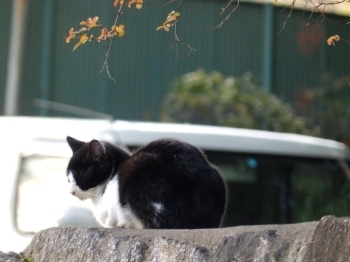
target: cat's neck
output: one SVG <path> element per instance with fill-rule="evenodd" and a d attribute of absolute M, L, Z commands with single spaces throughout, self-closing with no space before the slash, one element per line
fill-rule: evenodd
<path fill-rule="evenodd" d="M 114 162 L 114 164 L 110 175 L 102 184 L 99 185 L 100 189 L 99 195 L 103 195 L 108 184 L 117 174 L 118 167 L 117 167 Z"/>
<path fill-rule="evenodd" d="M 95 191 L 91 199 L 92 199 L 93 204 L 94 203 L 98 202 L 100 198 L 104 195 L 105 192 L 109 182 L 115 178 L 117 174 L 117 168 L 114 166 L 112 169 L 110 176 L 103 182 L 101 184 L 94 188 L 95 190 L 93 191 Z"/>

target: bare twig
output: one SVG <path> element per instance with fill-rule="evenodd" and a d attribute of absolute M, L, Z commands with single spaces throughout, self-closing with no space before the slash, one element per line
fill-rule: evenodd
<path fill-rule="evenodd" d="M 282 32 L 286 25 L 288 21 L 291 16 L 292 13 L 295 6 L 296 0 L 292 0 L 292 3 L 284 8 L 282 11 L 285 11 L 288 7 L 290 10 L 285 20 L 281 25 L 281 28 L 277 35 L 278 35 Z"/>
<path fill-rule="evenodd" d="M 350 43 L 350 41 L 346 39 L 342 38 L 339 39 L 342 41 L 344 41 L 348 43 L 349 45 Z"/>
<path fill-rule="evenodd" d="M 184 42 L 179 39 L 177 32 L 177 24 L 178 22 L 176 18 L 171 26 L 175 27 L 174 28 L 174 38 L 172 39 L 173 43 L 170 49 L 174 48 L 176 52 L 176 58 L 178 59 L 185 58 L 191 55 L 192 51 L 197 51 L 187 43 Z M 183 45 L 184 46 L 189 49 L 189 52 L 187 54 L 187 55 L 180 57 L 179 48 L 179 44 Z M 183 2 L 183 0 L 179 0 L 179 3 L 177 8 L 176 13 L 179 13 L 180 11 L 181 6 Z M 176 0 L 170 0 L 170 1 L 165 4 L 167 4 L 178 1 Z M 174 10 L 173 12 L 175 12 Z"/>
<path fill-rule="evenodd" d="M 106 79 L 110 80 L 115 83 L 116 81 L 111 75 L 109 69 L 109 58 L 111 53 L 111 49 L 114 37 L 114 36 L 110 38 L 110 40 L 108 48 L 105 54 L 105 58 L 104 62 L 100 71 L 100 75 L 101 74 L 105 71 L 106 71 L 108 78 Z M 120 5 L 117 15 L 114 22 L 113 26 L 116 27 L 118 19 L 119 19 L 120 15 L 122 15 L 122 11 L 123 5 Z"/>
<path fill-rule="evenodd" d="M 230 0 L 222 9 L 222 10 L 219 15 L 223 14 L 227 9 L 234 1 L 235 0 Z"/>
<path fill-rule="evenodd" d="M 313 6 L 313 10 L 312 8 L 309 18 L 309 22 L 306 24 L 307 26 L 310 24 L 311 20 L 315 13 L 319 13 L 319 21 L 316 23 L 322 23 L 324 19 L 326 19 L 330 21 L 332 21 L 331 19 L 326 16 L 326 10 L 328 6 L 338 5 L 348 1 L 346 0 L 338 0 L 327 2 L 326 2 L 322 0 L 320 2 L 313 0 L 305 0 L 305 6 L 304 10 L 305 10 L 307 5 L 309 5 Z M 280 32 L 277 34 L 280 34 L 285 27 L 292 13 L 295 6 L 297 0 L 292 0 L 290 5 L 286 6 L 282 11 L 283 11 L 288 8 L 290 8 L 290 10 L 284 22 L 282 23 Z M 339 22 L 343 22 L 350 21 L 350 19 L 346 19 L 342 21 L 336 21 Z"/>
<path fill-rule="evenodd" d="M 308 2 L 314 6 L 315 8 L 316 9 L 322 13 L 324 13 L 326 8 L 329 6 L 336 5 L 346 2 L 346 0 L 332 1 L 328 3 L 320 2 L 317 3 L 319 4 L 314 4 L 316 3 L 312 0 L 307 0 L 307 2 Z M 320 6 L 321 8 L 323 5 L 323 10 L 320 10 Z"/>
<path fill-rule="evenodd" d="M 327 6 L 332 5 L 339 4 L 345 2 L 345 0 L 336 1 L 328 3 L 320 2 L 316 2 L 312 0 L 306 0 L 304 5 L 311 4 L 314 8 L 311 13 L 311 17 L 316 12 L 318 12 L 322 15 L 320 16 L 325 16 L 325 13 Z M 323 7 L 322 9 L 320 8 Z"/>
<path fill-rule="evenodd" d="M 239 0 L 237 0 L 237 2 L 236 6 L 232 8 L 232 9 L 229 13 L 217 26 L 212 29 L 214 30 L 220 30 L 221 28 L 224 24 L 236 10 L 238 8 L 239 4 Z M 221 15 L 226 12 L 230 5 L 231 6 L 235 0 L 229 0 L 229 1 L 222 9 L 222 10 L 219 15 Z"/>
<path fill-rule="evenodd" d="M 163 6 L 165 6 L 177 1 L 178 0 L 169 0 L 169 1 L 163 4 Z"/>
<path fill-rule="evenodd" d="M 314 6 L 313 12 L 312 13 L 316 12 L 316 11 L 320 13 L 320 14 L 323 18 L 322 20 L 325 18 L 329 20 L 329 21 L 333 21 L 327 17 L 326 14 L 326 8 L 329 6 L 338 5 L 348 1 L 344 0 L 342 0 L 332 1 L 328 3 L 321 2 L 315 3 L 315 1 L 313 0 L 307 0 L 307 3 L 309 3 Z M 338 22 L 345 22 L 350 21 L 350 19 L 347 19 L 343 20 Z"/>
<path fill-rule="evenodd" d="M 185 58 L 190 56 L 193 51 L 198 51 L 192 47 L 187 43 L 181 41 L 178 36 L 177 33 L 177 23 L 175 23 L 174 36 L 174 40 L 173 38 L 174 44 L 170 47 L 173 48 L 175 44 L 176 54 L 177 59 L 180 59 Z M 181 44 L 185 46 L 189 49 L 189 51 L 186 56 L 179 57 L 179 53 L 178 44 Z"/>
<path fill-rule="evenodd" d="M 180 12 L 180 10 L 183 0 L 180 0 L 177 10 L 177 12 Z"/>

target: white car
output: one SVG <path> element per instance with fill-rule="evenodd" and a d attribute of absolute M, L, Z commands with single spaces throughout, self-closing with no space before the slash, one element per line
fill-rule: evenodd
<path fill-rule="evenodd" d="M 67 163 L 72 153 L 64 138 L 68 135 L 84 141 L 89 141 L 94 138 L 108 141 L 133 150 L 159 138 L 176 138 L 190 143 L 204 150 L 210 161 L 219 167 L 228 185 L 229 199 L 224 226 L 276 223 L 290 223 L 316 220 L 325 215 L 333 214 L 339 216 L 350 215 L 349 197 L 350 189 L 348 163 L 350 159 L 349 150 L 344 144 L 329 140 L 300 135 L 243 129 L 183 124 L 175 124 L 79 119 L 28 117 L 0 117 L 2 140 L 0 155 L 2 168 L 0 198 L 1 207 L 0 240 L 0 250 L 4 252 L 12 250 L 18 252 L 26 247 L 35 233 L 43 229 L 61 225 L 98 226 L 91 213 L 91 202 L 81 201 L 69 194 L 66 172 Z"/>

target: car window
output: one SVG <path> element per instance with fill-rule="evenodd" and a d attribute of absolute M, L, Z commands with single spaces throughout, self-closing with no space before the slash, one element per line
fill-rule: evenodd
<path fill-rule="evenodd" d="M 288 157 L 255 155 L 210 151 L 206 153 L 209 159 L 219 167 L 226 181 L 229 193 L 227 211 L 224 224 L 226 226 L 284 223 L 293 223 L 318 220 L 325 215 L 350 216 L 350 183 L 339 163 L 335 161 Z"/>
<path fill-rule="evenodd" d="M 322 165 L 315 165 L 305 162 L 297 164 L 291 179 L 291 194 L 293 197 L 293 201 L 291 205 L 293 217 L 293 222 L 302 222 L 306 220 L 319 220 L 320 217 L 330 214 L 337 216 L 350 216 L 350 184 L 343 174 L 341 168 L 337 165 L 333 165 L 330 163 L 325 163 Z"/>

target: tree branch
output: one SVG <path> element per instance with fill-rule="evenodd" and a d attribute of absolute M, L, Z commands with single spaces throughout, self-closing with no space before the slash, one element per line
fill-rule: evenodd
<path fill-rule="evenodd" d="M 212 29 L 215 30 L 220 30 L 221 28 L 224 24 L 236 10 L 238 8 L 239 4 L 239 0 L 229 0 L 229 1 L 222 9 L 222 10 L 219 15 L 221 15 L 226 12 L 230 5 L 233 4 L 234 1 L 238 1 L 237 2 L 236 6 L 232 8 L 232 9 L 229 13 L 217 26 Z"/>
<path fill-rule="evenodd" d="M 174 36 L 174 40 L 173 38 L 174 44 L 170 47 L 173 48 L 175 44 L 176 54 L 177 59 L 180 59 L 185 58 L 190 56 L 193 51 L 198 51 L 192 47 L 187 43 L 181 41 L 178 36 L 177 33 L 177 23 L 175 23 Z M 178 45 L 179 43 L 187 47 L 189 50 L 188 54 L 184 56 L 180 57 L 179 56 L 179 50 Z"/>
<path fill-rule="evenodd" d="M 105 71 L 108 77 L 107 79 L 112 81 L 112 82 L 116 83 L 116 81 L 111 75 L 109 69 L 109 59 L 111 51 L 112 44 L 113 42 L 114 37 L 113 35 L 110 39 L 110 42 L 107 50 L 105 54 L 105 59 L 103 63 L 102 67 L 100 71 L 100 75 L 101 74 Z M 114 22 L 113 26 L 116 27 L 117 23 L 119 18 L 122 14 L 121 10 L 122 12 L 123 5 L 120 5 L 119 9 Z"/>

